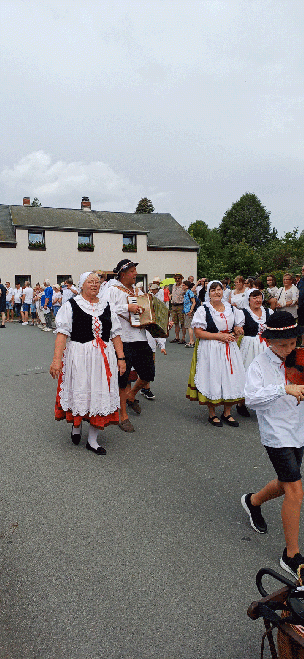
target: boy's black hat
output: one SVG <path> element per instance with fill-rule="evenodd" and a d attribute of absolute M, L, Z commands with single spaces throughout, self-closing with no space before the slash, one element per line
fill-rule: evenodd
<path fill-rule="evenodd" d="M 261 336 L 266 339 L 278 339 L 295 338 L 300 335 L 304 334 L 304 328 L 299 326 L 296 322 L 296 320 L 291 313 L 283 311 L 277 311 L 270 316 L 263 332 Z"/>
<path fill-rule="evenodd" d="M 119 274 L 120 272 L 128 270 L 129 268 L 135 266 L 135 267 L 139 264 L 134 262 L 129 259 L 124 259 L 120 261 L 119 262 L 115 268 L 113 268 L 113 272 L 116 274 Z"/>

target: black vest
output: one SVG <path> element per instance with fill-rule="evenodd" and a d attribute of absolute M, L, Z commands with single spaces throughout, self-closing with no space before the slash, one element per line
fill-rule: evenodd
<path fill-rule="evenodd" d="M 94 340 L 94 336 L 92 328 L 92 316 L 86 313 L 80 308 L 75 300 L 72 298 L 67 301 L 71 304 L 73 313 L 71 339 L 73 341 L 81 343 L 86 343 Z M 102 325 L 101 336 L 104 342 L 108 342 L 110 339 L 110 331 L 112 327 L 110 304 L 108 302 L 102 314 L 98 317 Z"/>
<path fill-rule="evenodd" d="M 245 316 L 244 333 L 245 336 L 252 336 L 252 337 L 256 336 L 259 332 L 259 325 L 252 317 L 250 313 L 247 309 L 243 309 L 244 316 Z M 268 323 L 269 315 L 269 310 L 270 309 L 266 308 L 266 323 Z"/>
<path fill-rule="evenodd" d="M 218 333 L 219 331 L 212 317 L 209 307 L 204 304 L 203 304 L 206 314 L 206 320 L 207 326 L 206 331 L 212 333 Z M 233 312 L 233 308 L 231 307 L 232 312 Z"/>

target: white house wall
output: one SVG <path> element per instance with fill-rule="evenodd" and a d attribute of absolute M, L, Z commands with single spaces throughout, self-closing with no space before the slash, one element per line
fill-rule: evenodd
<path fill-rule="evenodd" d="M 149 283 L 156 275 L 163 279 L 166 275 L 179 271 L 186 277 L 192 273 L 196 278 L 197 270 L 197 253 L 193 251 L 147 251 L 147 235 L 137 235 L 137 253 L 123 252 L 123 234 L 99 233 L 93 233 L 94 252 L 84 252 L 78 251 L 78 232 L 50 231 L 45 230 L 45 251 L 28 250 L 28 230 L 17 228 L 16 232 L 17 248 L 0 248 L 0 275 L 2 282 L 9 281 L 14 284 L 16 275 L 30 275 L 32 284 L 43 282 L 44 278 L 49 278 L 53 284 L 57 282 L 57 275 L 70 274 L 76 283 L 81 272 L 96 269 L 112 271 L 118 261 L 124 258 L 130 258 L 139 263 L 137 269 L 140 274 L 146 274 Z"/>

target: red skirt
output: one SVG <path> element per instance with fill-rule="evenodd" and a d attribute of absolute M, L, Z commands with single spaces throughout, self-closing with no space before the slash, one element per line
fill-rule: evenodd
<path fill-rule="evenodd" d="M 58 384 L 56 397 L 55 408 L 55 419 L 59 421 L 65 418 L 68 423 L 72 423 L 76 427 L 80 427 L 82 420 L 87 421 L 93 426 L 97 428 L 102 429 L 109 425 L 118 425 L 119 421 L 119 411 L 117 410 L 113 413 L 109 415 L 105 416 L 98 415 L 94 416 L 87 414 L 83 417 L 79 415 L 75 416 L 74 417 L 71 410 L 64 411 L 61 406 L 59 394 L 62 381 L 62 372 L 58 379 Z"/>

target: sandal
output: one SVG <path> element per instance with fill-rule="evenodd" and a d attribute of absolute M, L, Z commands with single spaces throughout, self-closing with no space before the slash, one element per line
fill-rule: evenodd
<path fill-rule="evenodd" d="M 208 417 L 208 422 L 215 427 L 222 427 L 223 425 L 222 421 L 216 416 L 216 415 L 212 417 Z M 217 422 L 215 422 L 215 419 L 217 419 Z"/>
<path fill-rule="evenodd" d="M 135 430 L 129 419 L 125 419 L 125 420 L 120 422 L 118 425 L 119 425 L 120 429 L 126 432 L 135 432 Z"/>
<path fill-rule="evenodd" d="M 222 413 L 221 418 L 226 424 L 232 427 L 239 427 L 239 423 L 233 419 L 232 415 L 230 414 L 228 417 L 223 414 L 225 413 Z"/>
<path fill-rule="evenodd" d="M 131 401 L 127 399 L 127 405 L 132 408 L 135 413 L 139 415 L 141 412 L 141 408 L 137 399 L 134 399 L 134 401 Z"/>
<path fill-rule="evenodd" d="M 186 343 L 185 347 L 188 348 L 194 348 L 194 345 L 196 344 L 192 343 L 188 342 L 190 343 Z"/>
<path fill-rule="evenodd" d="M 170 340 L 170 343 L 179 343 L 179 339 L 175 338 L 176 339 Z"/>
<path fill-rule="evenodd" d="M 178 340 L 178 344 L 186 344 L 186 341 L 182 339 L 183 340 Z"/>

